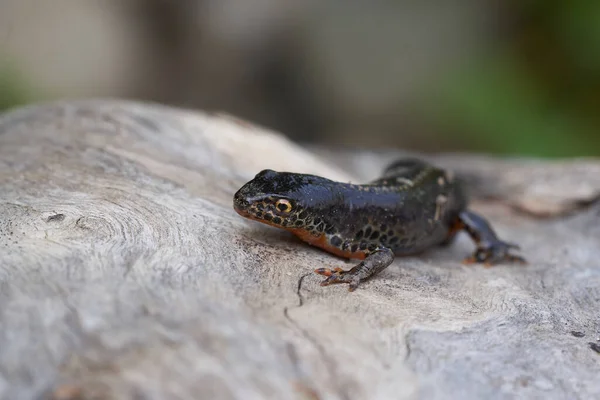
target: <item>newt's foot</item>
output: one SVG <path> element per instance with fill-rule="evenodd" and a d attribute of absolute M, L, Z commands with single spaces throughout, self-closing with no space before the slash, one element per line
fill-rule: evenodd
<path fill-rule="evenodd" d="M 480 243 L 473 255 L 465 259 L 462 263 L 467 264 L 482 263 L 488 267 L 502 262 L 519 263 L 524 265 L 528 263 L 523 257 L 509 253 L 511 249 L 520 250 L 518 245 L 501 241 L 495 241 L 491 243 Z"/>
<path fill-rule="evenodd" d="M 340 268 L 328 269 L 330 268 L 320 268 L 315 270 L 316 273 L 328 277 L 321 282 L 321 286 L 327 286 L 331 284 L 344 283 L 349 283 L 349 291 L 354 291 L 361 282 L 382 271 L 393 262 L 394 257 L 393 253 L 389 248 L 379 247 L 371 253 L 360 263 L 347 271 Z"/>
<path fill-rule="evenodd" d="M 316 273 L 328 277 L 319 284 L 322 286 L 327 286 L 331 284 L 346 283 L 350 284 L 349 285 L 348 291 L 354 291 L 358 286 L 361 281 L 361 276 L 360 271 L 357 271 L 356 267 L 348 271 L 342 270 L 344 269 L 338 267 L 333 269 L 325 268 L 319 268 L 314 271 Z"/>

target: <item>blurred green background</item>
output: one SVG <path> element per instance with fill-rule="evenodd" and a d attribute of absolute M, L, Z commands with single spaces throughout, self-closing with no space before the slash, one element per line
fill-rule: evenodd
<path fill-rule="evenodd" d="M 178 1 L 156 0 L 54 0 L 1 0 L 0 5 L 0 111 L 28 103 L 60 98 L 87 97 L 117 97 L 152 101 L 178 106 L 228 112 L 285 133 L 295 141 L 357 147 L 394 147 L 428 152 L 441 151 L 467 151 L 547 157 L 600 156 L 600 2 L 579 0 L 565 1 L 510 0 L 500 1 L 431 0 L 422 4 L 412 1 L 374 1 L 363 4 L 341 0 L 302 1 L 296 0 L 200 0 Z"/>

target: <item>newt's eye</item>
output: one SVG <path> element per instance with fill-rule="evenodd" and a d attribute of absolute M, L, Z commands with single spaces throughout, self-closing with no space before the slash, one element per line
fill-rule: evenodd
<path fill-rule="evenodd" d="M 279 199 L 275 204 L 275 205 L 279 212 L 288 213 L 292 210 L 292 205 L 290 201 L 285 199 Z"/>

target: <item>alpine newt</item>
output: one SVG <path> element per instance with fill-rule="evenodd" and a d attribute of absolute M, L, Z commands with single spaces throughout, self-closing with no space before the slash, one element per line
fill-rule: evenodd
<path fill-rule="evenodd" d="M 483 263 L 489 266 L 503 261 L 526 263 L 524 258 L 510 253 L 510 249 L 520 249 L 517 245 L 500 240 L 488 222 L 481 216 L 467 209 L 467 198 L 459 182 L 453 178 L 452 174 L 419 159 L 405 158 L 391 164 L 379 179 L 363 185 L 338 182 L 314 175 L 263 170 L 236 192 L 233 202 L 234 209 L 244 217 L 290 231 L 304 241 L 339 256 L 362 261 L 349 270 L 320 268 L 314 271 L 327 277 L 321 284 L 348 283 L 350 292 L 356 289 L 360 282 L 382 271 L 393 262 L 395 255 L 413 255 L 434 246 L 450 244 L 459 231 L 465 230 L 476 244 L 476 251 L 463 262 L 468 263 Z"/>

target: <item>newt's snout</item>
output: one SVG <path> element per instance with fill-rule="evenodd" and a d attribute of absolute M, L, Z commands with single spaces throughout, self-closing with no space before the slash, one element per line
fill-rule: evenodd
<path fill-rule="evenodd" d="M 244 188 L 242 188 L 236 192 L 234 196 L 233 203 L 234 210 L 240 214 L 241 215 L 246 215 L 250 206 L 250 203 L 244 193 Z"/>

